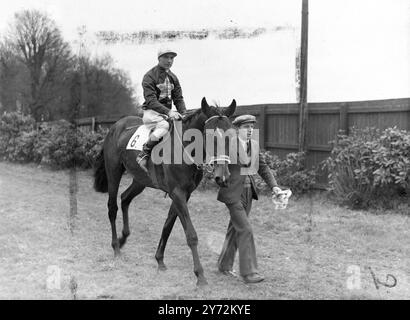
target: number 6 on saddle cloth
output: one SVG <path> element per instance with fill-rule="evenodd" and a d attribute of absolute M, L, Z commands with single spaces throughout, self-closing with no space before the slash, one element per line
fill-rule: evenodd
<path fill-rule="evenodd" d="M 133 150 L 142 151 L 143 147 L 144 144 L 148 141 L 150 134 L 153 130 L 144 125 L 142 125 L 138 127 L 138 128 L 132 136 L 129 141 L 126 147 L 126 150 Z"/>

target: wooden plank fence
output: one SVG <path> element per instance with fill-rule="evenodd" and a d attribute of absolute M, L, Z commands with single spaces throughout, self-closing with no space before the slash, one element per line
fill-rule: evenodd
<path fill-rule="evenodd" d="M 108 128 L 114 124 L 118 120 L 127 115 L 115 115 L 111 116 L 102 116 L 90 117 L 78 119 L 76 121 L 76 125 L 81 129 L 85 131 L 97 131 L 101 128 Z"/>

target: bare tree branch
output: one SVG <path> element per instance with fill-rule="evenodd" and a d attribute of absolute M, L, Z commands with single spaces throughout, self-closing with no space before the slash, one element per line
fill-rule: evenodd
<path fill-rule="evenodd" d="M 10 30 L 6 38 L 13 48 L 15 53 L 27 67 L 29 71 L 31 87 L 30 108 L 33 112 L 38 109 L 38 105 L 41 104 L 45 107 L 54 99 L 48 95 L 56 95 L 53 91 L 67 89 L 63 88 L 58 89 L 57 87 L 62 85 L 64 75 L 71 65 L 67 61 L 71 59 L 72 55 L 70 51 L 69 46 L 62 38 L 61 34 L 54 21 L 45 14 L 36 10 L 25 10 L 15 14 L 14 23 L 10 25 Z"/>

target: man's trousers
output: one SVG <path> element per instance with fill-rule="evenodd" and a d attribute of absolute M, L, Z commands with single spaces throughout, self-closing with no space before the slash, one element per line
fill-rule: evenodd
<path fill-rule="evenodd" d="M 248 218 L 252 204 L 252 190 L 250 186 L 248 187 L 244 187 L 241 197 L 241 201 L 236 203 L 227 204 L 231 218 L 229 223 L 225 240 L 218 262 L 218 266 L 220 271 L 232 270 L 235 258 L 236 251 L 238 250 L 239 254 L 239 268 L 241 277 L 257 272 L 257 265 L 256 252 L 252 228 Z"/>

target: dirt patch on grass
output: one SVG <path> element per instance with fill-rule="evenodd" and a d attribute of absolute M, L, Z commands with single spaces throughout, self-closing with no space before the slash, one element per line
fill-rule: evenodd
<path fill-rule="evenodd" d="M 165 254 L 166 272 L 158 272 L 154 254 L 171 201 L 158 190 L 147 189 L 133 201 L 130 207 L 130 222 L 131 234 L 120 259 L 114 260 L 110 244 L 111 234 L 107 211 L 107 195 L 96 193 L 92 188 L 92 176 L 90 171 L 76 171 L 76 215 L 71 214 L 73 203 L 70 194 L 70 171 L 53 171 L 35 166 L 0 163 L 0 298 L 9 299 L 269 299 L 410 299 L 410 217 L 389 212 L 382 215 L 350 210 L 335 206 L 322 197 L 305 198 L 290 201 L 288 210 L 274 211 L 269 198 L 263 197 L 252 205 L 251 219 L 255 235 L 259 267 L 266 280 L 258 285 L 246 285 L 237 279 L 224 277 L 216 271 L 216 263 L 228 222 L 227 208 L 217 201 L 215 192 L 195 191 L 189 203 L 190 212 L 199 237 L 199 252 L 209 285 L 203 289 L 196 288 L 191 254 L 181 225 L 177 222 L 170 237 Z M 381 282 L 391 281 L 387 274 L 393 275 L 398 283 L 392 288 L 375 284 L 375 278 Z M 121 184 L 120 193 L 131 183 L 130 177 L 125 176 Z M 122 228 L 122 216 L 119 210 L 117 221 L 118 233 Z"/>

